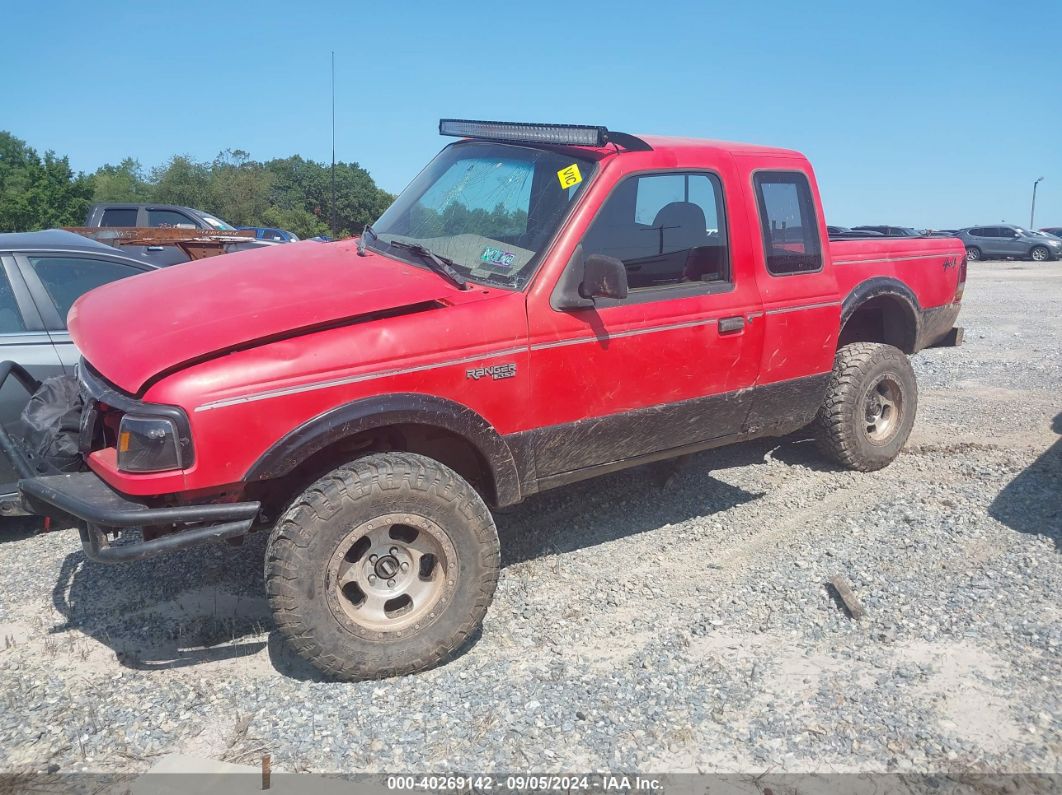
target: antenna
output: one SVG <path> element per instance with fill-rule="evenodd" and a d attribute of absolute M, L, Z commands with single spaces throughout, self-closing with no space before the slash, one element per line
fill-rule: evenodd
<path fill-rule="evenodd" d="M 336 227 L 336 183 L 335 160 L 335 67 L 334 49 L 331 53 L 331 103 L 332 125 L 331 133 L 332 139 L 331 180 L 331 235 L 334 240 L 337 236 Z"/>

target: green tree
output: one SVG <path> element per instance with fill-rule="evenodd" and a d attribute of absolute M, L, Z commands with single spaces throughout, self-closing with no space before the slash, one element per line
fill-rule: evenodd
<path fill-rule="evenodd" d="M 261 163 L 251 160 L 249 153 L 239 149 L 222 151 L 213 162 L 209 171 L 209 199 L 203 209 L 207 209 L 233 225 L 262 225 L 262 219 L 270 206 L 270 184 L 273 176 Z"/>
<path fill-rule="evenodd" d="M 125 158 L 119 165 L 108 164 L 99 168 L 92 176 L 94 187 L 93 201 L 98 202 L 144 202 L 150 200 L 152 187 L 145 178 L 140 162 L 132 158 Z"/>
<path fill-rule="evenodd" d="M 152 184 L 151 201 L 172 204 L 207 210 L 210 197 L 210 167 L 206 164 L 198 162 L 185 155 L 175 155 L 165 165 L 152 169 L 150 180 Z"/>
<path fill-rule="evenodd" d="M 304 212 L 288 217 L 306 219 L 316 219 L 312 230 L 287 227 L 301 236 L 330 233 L 331 213 L 331 179 L 330 166 L 296 156 L 267 162 L 265 166 L 273 175 L 270 205 L 287 214 L 300 210 Z M 365 225 L 374 221 L 393 200 L 393 196 L 379 188 L 368 173 L 356 163 L 336 163 L 336 219 L 338 236 L 344 237 L 360 233 Z"/>
<path fill-rule="evenodd" d="M 24 142 L 6 133 L 0 133 L 0 229 L 23 230 L 48 226 L 81 224 L 90 201 L 155 202 L 182 205 L 204 210 L 236 225 L 265 225 L 287 229 L 305 238 L 330 233 L 332 202 L 330 166 L 296 156 L 262 162 L 253 160 L 248 152 L 238 149 L 223 150 L 210 164 L 179 154 L 146 175 L 140 163 L 132 158 L 103 166 L 90 176 L 72 173 L 67 159 L 48 152 L 42 158 Z M 377 218 L 394 198 L 378 187 L 368 173 L 356 163 L 336 163 L 336 206 L 337 234 L 342 237 L 360 233 L 363 227 Z"/>
<path fill-rule="evenodd" d="M 92 197 L 93 187 L 91 178 L 81 173 L 75 174 L 71 168 L 67 157 L 59 157 L 50 151 L 46 151 L 43 158 L 23 141 L 4 131 L 0 131 L 0 231 L 24 231 L 41 228 L 80 225 L 83 221 Z"/>

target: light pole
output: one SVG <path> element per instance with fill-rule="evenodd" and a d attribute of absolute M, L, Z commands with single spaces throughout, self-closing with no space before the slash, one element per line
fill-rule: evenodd
<path fill-rule="evenodd" d="M 332 185 L 331 218 L 332 240 L 336 240 L 336 51 L 332 49 Z"/>
<path fill-rule="evenodd" d="M 1044 178 L 1043 176 L 1034 181 L 1033 186 L 1030 219 L 1030 232 L 1035 229 L 1034 221 L 1035 211 L 1035 206 L 1037 186 Z"/>

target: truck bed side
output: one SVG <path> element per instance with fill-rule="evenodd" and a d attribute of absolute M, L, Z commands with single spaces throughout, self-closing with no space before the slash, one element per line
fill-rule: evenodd
<path fill-rule="evenodd" d="M 950 330 L 957 316 L 966 272 L 965 248 L 957 238 L 919 238 L 875 238 L 831 241 L 829 245 L 840 295 L 844 303 L 842 325 L 847 319 L 844 313 L 853 311 L 861 304 L 884 291 L 892 291 L 906 297 L 913 305 L 919 331 L 909 347 L 911 352 L 936 343 Z"/>

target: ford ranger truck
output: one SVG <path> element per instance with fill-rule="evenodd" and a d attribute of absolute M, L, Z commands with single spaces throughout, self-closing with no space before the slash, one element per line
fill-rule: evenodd
<path fill-rule="evenodd" d="M 867 472 L 889 465 L 906 442 L 915 418 L 918 390 L 908 357 L 928 346 L 959 344 L 957 320 L 967 267 L 962 243 L 950 238 L 871 238 L 829 242 L 813 169 L 799 152 L 762 146 L 616 133 L 603 127 L 442 120 L 439 133 L 460 138 L 443 149 L 359 239 L 324 244 L 296 243 L 188 264 L 107 285 L 83 296 L 70 310 L 69 329 L 80 351 L 82 473 L 25 478 L 19 486 L 27 506 L 62 526 L 79 525 L 87 556 L 121 562 L 268 528 L 264 582 L 278 630 L 299 653 L 331 678 L 362 679 L 420 671 L 450 657 L 480 624 L 494 593 L 499 571 L 499 541 L 491 511 L 551 488 L 644 463 L 766 436 L 780 436 L 811 426 L 823 453 L 842 467 Z M 133 543 L 111 543 L 127 527 L 143 531 Z"/>

